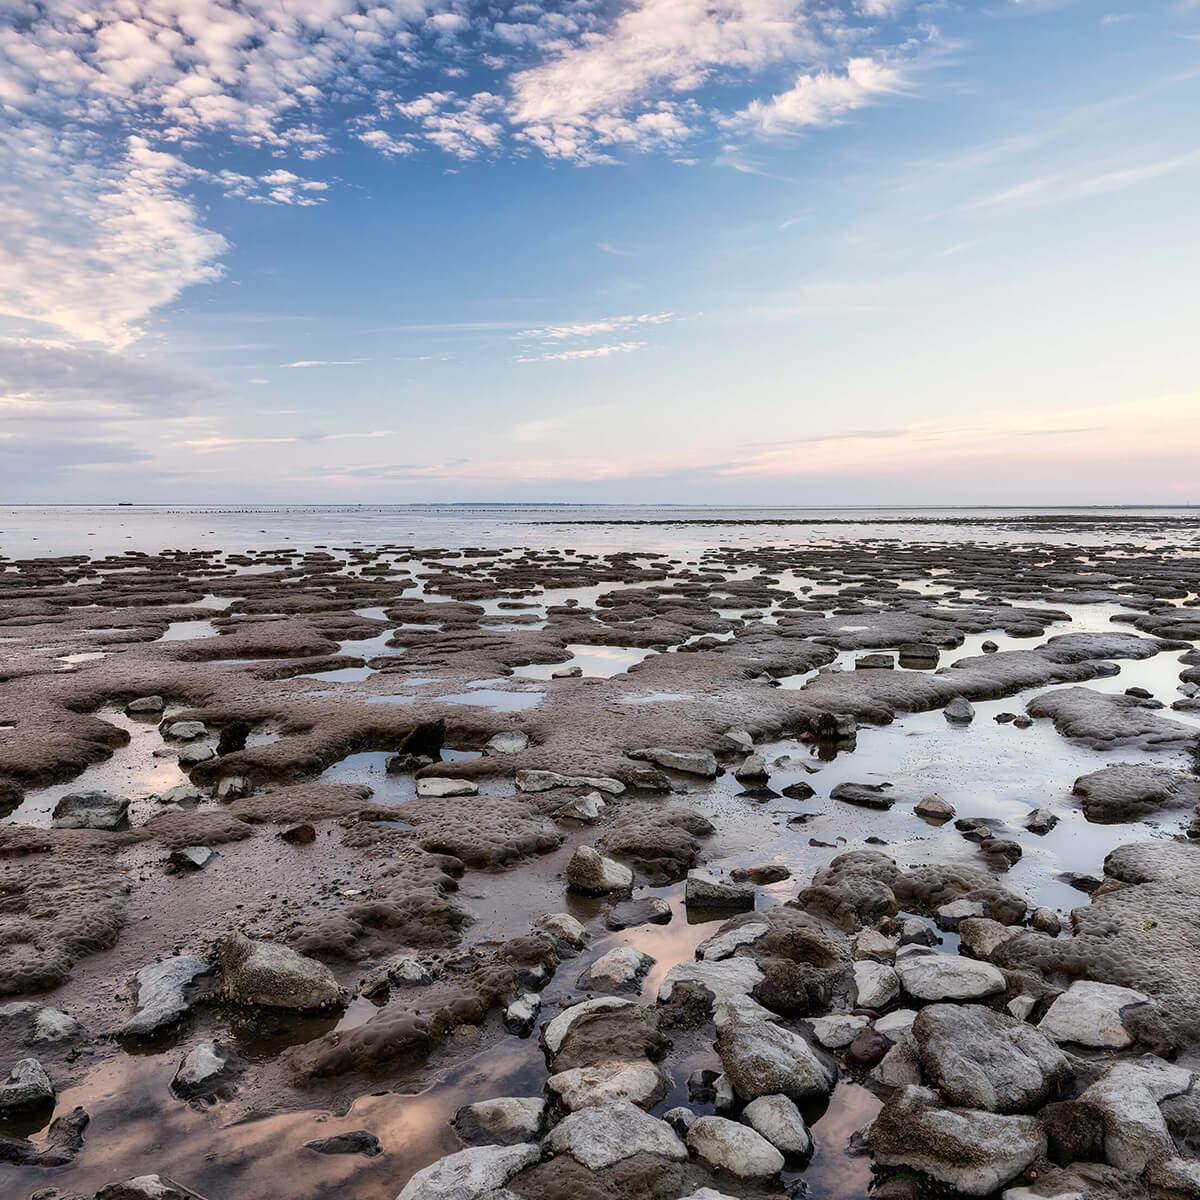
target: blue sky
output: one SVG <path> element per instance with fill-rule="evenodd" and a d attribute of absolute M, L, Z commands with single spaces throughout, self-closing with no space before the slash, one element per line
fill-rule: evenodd
<path fill-rule="evenodd" d="M 340 0 L 0 1 L 0 501 L 391 501 L 512 499 L 769 503 L 1194 502 L 1200 437 L 1196 280 L 1200 257 L 1200 4 L 748 0 L 494 5 L 422 0 L 374 5 Z"/>

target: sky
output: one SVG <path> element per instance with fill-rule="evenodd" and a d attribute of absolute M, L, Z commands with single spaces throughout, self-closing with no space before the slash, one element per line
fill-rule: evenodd
<path fill-rule="evenodd" d="M 1200 0 L 931 0 L 535 0 L 497 5 L 441 0 L 0 0 L 0 502 L 308 502 L 539 501 L 751 504 L 1200 503 Z"/>

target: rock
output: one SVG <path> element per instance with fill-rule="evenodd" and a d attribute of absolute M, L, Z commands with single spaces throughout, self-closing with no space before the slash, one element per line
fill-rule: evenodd
<path fill-rule="evenodd" d="M 503 1016 L 504 1027 L 514 1035 L 524 1037 L 532 1031 L 540 1011 L 541 1001 L 539 996 L 532 992 L 525 992 L 509 1003 L 505 1009 Z"/>
<path fill-rule="evenodd" d="M 104 791 L 92 791 L 83 793 L 73 793 L 62 797 L 55 806 L 52 816 L 52 827 L 62 829 L 89 829 L 112 831 L 128 827 L 129 798 L 115 797 Z"/>
<path fill-rule="evenodd" d="M 1015 728 L 1022 729 L 1026 729 L 1032 727 L 1032 718 L 1025 714 L 1018 714 L 1012 719 L 1012 724 Z"/>
<path fill-rule="evenodd" d="M 536 932 L 543 932 L 558 942 L 564 943 L 571 948 L 577 950 L 582 949 L 588 941 L 588 935 L 584 926 L 575 918 L 566 913 L 543 914 L 535 921 L 532 928 Z"/>
<path fill-rule="evenodd" d="M 676 1134 L 682 1138 L 686 1136 L 686 1132 L 699 1116 L 684 1105 L 671 1109 L 664 1113 L 662 1119 L 669 1124 Z"/>
<path fill-rule="evenodd" d="M 521 770 L 516 773 L 515 782 L 519 791 L 532 794 L 564 787 L 588 787 L 606 794 L 619 795 L 625 791 L 625 786 L 620 780 L 605 777 L 572 776 L 544 770 Z"/>
<path fill-rule="evenodd" d="M 915 1010 L 909 1009 L 898 1009 L 876 1018 L 873 1023 L 874 1028 L 880 1033 L 891 1041 L 896 1042 L 900 1040 L 901 1036 L 909 1032 L 917 1014 Z"/>
<path fill-rule="evenodd" d="M 105 1185 L 95 1194 L 95 1200 L 204 1200 L 197 1193 L 165 1176 L 158 1174 L 152 1174 L 134 1178 L 122 1183 L 113 1183 Z"/>
<path fill-rule="evenodd" d="M 1080 798 L 1084 814 L 1089 822 L 1104 824 L 1132 822 L 1175 809 L 1194 809 L 1200 802 L 1200 779 L 1181 771 L 1146 765 L 1123 764 L 1104 768 L 1080 777 L 1074 781 L 1073 793 Z"/>
<path fill-rule="evenodd" d="M 470 1148 L 442 1158 L 413 1175 L 395 1200 L 502 1200 L 494 1195 L 518 1172 L 538 1161 L 541 1149 L 535 1144 L 520 1144 L 508 1146 L 486 1146 Z"/>
<path fill-rule="evenodd" d="M 655 962 L 653 958 L 629 946 L 619 946 L 609 951 L 594 962 L 579 978 L 578 984 L 580 988 L 612 992 L 631 991 L 640 991 L 642 981 Z"/>
<path fill-rule="evenodd" d="M 216 751 L 218 757 L 239 752 L 245 749 L 252 727 L 248 722 L 240 721 L 234 721 L 226 724 L 220 729 Z"/>
<path fill-rule="evenodd" d="M 990 964 L 953 955 L 934 953 L 915 955 L 897 960 L 895 969 L 905 992 L 916 999 L 925 1001 L 972 1000 L 1004 992 L 1006 988 L 1005 978 L 1000 970 Z"/>
<path fill-rule="evenodd" d="M 1103 1159 L 1104 1127 L 1103 1113 L 1095 1105 L 1078 1100 L 1047 1103 L 1037 1115 L 1047 1133 L 1049 1157 L 1056 1163 L 1065 1165 L 1078 1161 Z"/>
<path fill-rule="evenodd" d="M 223 989 L 227 998 L 236 1003 L 299 1011 L 304 1011 L 343 1006 L 345 999 L 331 971 L 322 963 L 273 942 L 253 941 L 239 934 L 224 938 L 218 947 L 217 960 L 223 975 Z"/>
<path fill-rule="evenodd" d="M 131 716 L 142 715 L 154 715 L 164 712 L 165 704 L 163 697 L 158 695 L 150 695 L 137 698 L 129 702 L 125 707 L 126 714 Z"/>
<path fill-rule="evenodd" d="M 1019 927 L 1007 926 L 985 917 L 974 917 L 962 921 L 959 926 L 960 941 L 976 958 L 990 960 L 999 946 L 1020 933 Z"/>
<path fill-rule="evenodd" d="M 672 911 L 669 903 L 659 897 L 647 897 L 619 902 L 608 910 L 605 919 L 606 926 L 609 930 L 618 931 L 644 924 L 668 924 L 672 918 Z"/>
<path fill-rule="evenodd" d="M 606 804 L 598 792 L 593 791 L 584 796 L 571 797 L 553 814 L 560 819 L 577 820 L 587 824 L 598 824 L 602 818 Z"/>
<path fill-rule="evenodd" d="M 577 678 L 582 677 L 583 673 L 582 667 L 578 665 L 565 665 L 552 669 L 550 679 L 573 678 Z"/>
<path fill-rule="evenodd" d="M 846 1052 L 846 1062 L 864 1067 L 873 1067 L 883 1059 L 890 1047 L 889 1041 L 880 1033 L 873 1028 L 868 1027 L 858 1031 Z"/>
<path fill-rule="evenodd" d="M 922 1084 L 922 1077 L 915 1042 L 909 1032 L 901 1033 L 895 1044 L 889 1049 L 880 1062 L 870 1073 L 871 1079 L 885 1087 L 898 1088 L 913 1084 Z"/>
<path fill-rule="evenodd" d="M 520 753 L 527 749 L 530 743 L 527 733 L 517 730 L 503 731 L 492 736 L 485 745 L 485 751 L 497 754 L 513 754 Z"/>
<path fill-rule="evenodd" d="M 835 786 L 830 793 L 830 798 L 858 806 L 883 811 L 891 808 L 895 803 L 895 797 L 888 794 L 892 784 L 868 784 L 845 782 Z"/>
<path fill-rule="evenodd" d="M 195 871 L 203 869 L 216 857 L 216 852 L 207 846 L 187 846 L 177 848 L 170 853 L 169 862 L 178 869 L 184 871 Z"/>
<path fill-rule="evenodd" d="M 382 1152 L 378 1137 L 366 1130 L 354 1130 L 305 1143 L 305 1148 L 324 1154 L 361 1154 L 366 1157 L 374 1157 Z"/>
<path fill-rule="evenodd" d="M 1033 929 L 1056 936 L 1061 932 L 1061 920 L 1055 911 L 1046 907 L 1039 907 L 1031 914 L 1030 923 Z"/>
<path fill-rule="evenodd" d="M 571 1006 L 559 1014 L 543 1027 L 543 1042 L 552 1057 L 558 1054 L 573 1026 L 583 1018 L 592 1014 L 622 1009 L 635 1009 L 633 1002 L 627 999 L 606 996 L 596 998 Z"/>
<path fill-rule="evenodd" d="M 954 930 L 958 928 L 961 921 L 968 918 L 980 918 L 984 916 L 985 906 L 981 901 L 963 898 L 940 906 L 936 909 L 935 918 L 939 927 L 945 929 Z"/>
<path fill-rule="evenodd" d="M 460 1138 L 467 1145 L 493 1144 L 506 1146 L 534 1142 L 540 1138 L 545 1116 L 546 1100 L 541 1096 L 499 1098 L 480 1101 L 459 1108 L 450 1122 Z"/>
<path fill-rule="evenodd" d="M 989 863 L 995 870 L 1006 870 L 1012 867 L 1022 856 L 1022 849 L 1018 842 L 1008 839 L 990 838 L 980 843 L 980 852 L 989 859 Z"/>
<path fill-rule="evenodd" d="M 975 718 L 975 709 L 965 697 L 958 696 L 949 702 L 942 711 L 947 722 L 959 725 L 970 724 Z"/>
<path fill-rule="evenodd" d="M 942 823 L 956 816 L 956 808 L 937 794 L 930 794 L 921 799 L 914 808 L 915 814 L 928 821 Z"/>
<path fill-rule="evenodd" d="M 710 870 L 695 869 L 688 872 L 685 886 L 684 903 L 689 907 L 742 910 L 754 909 L 756 893 L 754 887 L 723 879 Z"/>
<path fill-rule="evenodd" d="M 594 847 L 580 846 L 575 852 L 567 865 L 566 874 L 570 887 L 585 894 L 596 895 L 629 890 L 633 883 L 633 873 L 630 868 L 600 854 Z"/>
<path fill-rule="evenodd" d="M 233 775 L 222 778 L 218 783 L 215 790 L 215 796 L 218 801 L 228 802 L 250 796 L 254 790 L 253 785 L 248 777 L 241 775 Z"/>
<path fill-rule="evenodd" d="M 782 864 L 772 863 L 735 868 L 730 873 L 730 877 L 734 882 L 761 885 L 768 885 L 786 880 L 791 877 L 791 870 Z"/>
<path fill-rule="evenodd" d="M 987 640 L 982 642 L 980 647 L 983 653 L 988 654 L 992 654 L 997 652 L 999 648 L 998 644 L 991 640 Z"/>
<path fill-rule="evenodd" d="M 1036 998 L 1027 994 L 1022 994 L 1009 1001 L 1005 1008 L 1008 1013 L 1018 1020 L 1026 1021 L 1037 1006 Z"/>
<path fill-rule="evenodd" d="M 471 780 L 446 777 L 427 776 L 416 779 L 416 794 L 421 797 L 447 798 L 456 797 L 474 796 L 478 794 L 478 785 Z"/>
<path fill-rule="evenodd" d="M 211 970 L 210 963 L 200 957 L 181 955 L 142 968 L 137 975 L 137 1007 L 134 1015 L 121 1030 L 123 1036 L 144 1037 L 154 1034 L 183 1017 L 191 1009 L 193 985 L 198 978 Z"/>
<path fill-rule="evenodd" d="M 685 1162 L 688 1157 L 687 1148 L 669 1125 L 649 1115 L 626 1100 L 581 1110 L 565 1117 L 550 1133 L 542 1145 L 554 1154 L 567 1154 L 592 1171 L 602 1170 L 636 1154 L 643 1153 L 677 1162 Z M 403 1200 L 426 1200 L 424 1194 L 407 1197 L 402 1193 Z"/>
<path fill-rule="evenodd" d="M 635 1061 L 613 1060 L 571 1069 L 552 1075 L 547 1081 L 548 1089 L 568 1111 L 572 1111 L 626 1101 L 648 1110 L 661 1101 L 670 1089 L 670 1081 L 654 1063 L 644 1059 Z"/>
<path fill-rule="evenodd" d="M 206 736 L 207 729 L 204 723 L 199 721 L 177 721 L 167 724 L 162 735 L 165 739 L 181 741 L 192 741 Z"/>
<path fill-rule="evenodd" d="M 226 1082 L 241 1071 L 242 1063 L 238 1056 L 229 1048 L 217 1041 L 207 1041 L 197 1046 L 187 1054 L 178 1068 L 170 1086 L 176 1094 L 185 1099 L 212 1094 L 218 1086 Z"/>
<path fill-rule="evenodd" d="M 892 654 L 872 653 L 855 658 L 854 665 L 855 670 L 892 670 L 895 666 L 895 660 Z"/>
<path fill-rule="evenodd" d="M 934 928 L 921 918 L 914 917 L 905 919 L 901 925 L 900 938 L 900 947 L 916 945 L 929 947 L 937 944 L 940 940 Z"/>
<path fill-rule="evenodd" d="M 903 643 L 898 648 L 898 653 L 901 666 L 908 668 L 927 668 L 936 666 L 940 658 L 940 648 L 932 643 Z"/>
<path fill-rule="evenodd" d="M 734 772 L 735 778 L 740 782 L 747 784 L 764 783 L 770 778 L 765 758 L 760 754 L 755 753 L 747 756 Z"/>
<path fill-rule="evenodd" d="M 29 1022 L 30 1039 L 36 1042 L 59 1042 L 79 1036 L 84 1032 L 82 1025 L 72 1017 L 60 1010 L 31 1001 L 17 1001 L 0 1005 L 0 1023 L 12 1020 L 24 1020 Z"/>
<path fill-rule="evenodd" d="M 680 990 L 688 1000 L 697 993 L 704 1001 L 704 1015 L 711 1015 L 719 1030 L 739 1015 L 753 1019 L 769 1019 L 769 1011 L 750 996 L 751 991 L 764 980 L 763 972 L 752 958 L 739 956 L 719 961 L 681 962 L 668 971 L 659 990 L 659 1005 L 672 1005 L 677 1001 L 676 990 Z"/>
<path fill-rule="evenodd" d="M 732 742 L 736 748 L 746 754 L 751 754 L 753 750 L 753 740 L 751 736 L 745 729 L 731 728 L 725 731 L 724 736 Z"/>
<path fill-rule="evenodd" d="M 652 747 L 627 752 L 630 758 L 652 762 L 665 769 L 707 778 L 716 778 L 719 769 L 715 756 L 709 751 L 683 751 L 657 747 Z"/>
<path fill-rule="evenodd" d="M 1039 835 L 1043 835 L 1049 832 L 1057 825 L 1059 818 L 1050 809 L 1044 807 L 1036 809 L 1029 813 L 1024 823 L 1025 829 Z"/>
<path fill-rule="evenodd" d="M 781 789 L 781 795 L 790 799 L 801 800 L 805 800 L 814 796 L 814 789 L 808 784 L 802 781 L 800 781 L 786 786 Z"/>
<path fill-rule="evenodd" d="M 899 995 L 900 981 L 895 968 L 872 960 L 857 960 L 852 967 L 859 1008 L 879 1009 L 885 1007 Z"/>
<path fill-rule="evenodd" d="M 1073 1076 L 1065 1056 L 1048 1037 L 1023 1022 L 978 1005 L 931 1004 L 920 1011 L 911 1027 L 924 1076 L 931 1086 L 937 1087 L 951 1105 L 991 1112 L 1012 1113 L 1032 1110 L 1061 1093 Z"/>
<path fill-rule="evenodd" d="M 704 1116 L 692 1123 L 687 1133 L 687 1146 L 712 1168 L 726 1171 L 738 1179 L 770 1178 L 782 1170 L 785 1162 L 783 1154 L 761 1135 L 745 1125 L 717 1116 Z"/>
<path fill-rule="evenodd" d="M 718 1036 L 717 1051 L 725 1071 L 740 1096 L 748 1100 L 764 1095 L 783 1094 L 798 1100 L 828 1095 L 833 1089 L 837 1076 L 836 1068 L 819 1057 L 802 1037 L 769 1020 L 735 1017 L 726 1021 Z"/>
<path fill-rule="evenodd" d="M 806 1022 L 812 1030 L 816 1041 L 822 1046 L 831 1050 L 843 1049 L 851 1043 L 858 1032 L 870 1024 L 870 1018 L 861 1014 L 834 1014 L 829 1016 L 816 1018 L 808 1018 Z"/>
<path fill-rule="evenodd" d="M 868 927 L 861 930 L 853 939 L 852 948 L 853 957 L 857 960 L 874 959 L 886 962 L 893 962 L 896 952 L 896 941 L 872 928 Z"/>
<path fill-rule="evenodd" d="M 1047 1143 L 1044 1132 L 1035 1117 L 1007 1116 L 962 1109 L 941 1107 L 937 1093 L 927 1088 L 909 1085 L 893 1093 L 870 1128 L 869 1135 L 875 1162 L 883 1166 L 907 1166 L 970 1196 L 988 1196 L 1014 1179 L 1045 1153 Z"/>
<path fill-rule="evenodd" d="M 1069 1043 L 1096 1048 L 1119 1049 L 1131 1044 L 1133 1040 L 1122 1022 L 1122 1012 L 1134 1006 L 1148 1004 L 1150 999 L 1146 994 L 1127 988 L 1079 979 L 1052 1003 L 1038 1027 L 1042 1033 L 1060 1043 Z"/>
<path fill-rule="evenodd" d="M 278 835 L 281 839 L 291 844 L 297 845 L 310 844 L 315 840 L 316 834 L 315 827 L 309 823 L 302 823 L 281 831 Z"/>
<path fill-rule="evenodd" d="M 207 745 L 188 745 L 178 754 L 178 762 L 181 767 L 187 769 L 208 761 L 216 757 L 214 748 Z"/>
<path fill-rule="evenodd" d="M 0 1084 L 0 1117 L 35 1111 L 54 1106 L 56 1092 L 48 1075 L 39 1061 L 33 1058 L 25 1058 L 16 1062 L 4 1083 Z"/>
<path fill-rule="evenodd" d="M 183 783 L 173 787 L 158 797 L 158 803 L 165 805 L 177 805 L 183 807 L 189 807 L 199 804 L 206 798 L 203 792 L 190 783 Z"/>
<path fill-rule="evenodd" d="M 798 1160 L 807 1159 L 814 1148 L 812 1135 L 798 1108 L 786 1095 L 770 1095 L 757 1098 L 744 1107 L 743 1117 L 755 1131 L 769 1142 L 787 1158 Z"/>

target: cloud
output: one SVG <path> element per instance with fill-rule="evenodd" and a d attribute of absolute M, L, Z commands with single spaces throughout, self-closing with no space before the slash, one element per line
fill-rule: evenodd
<path fill-rule="evenodd" d="M 361 365 L 371 360 L 365 359 L 356 359 L 352 360 L 301 360 L 279 364 L 282 369 L 299 369 L 321 367 L 333 367 Z"/>
<path fill-rule="evenodd" d="M 521 340 L 537 339 L 548 341 L 556 341 L 572 338 L 586 337 L 649 325 L 657 325 L 677 320 L 677 315 L 669 311 L 653 314 L 629 315 L 601 319 L 590 322 L 556 325 L 527 329 L 520 332 L 517 336 Z"/>
<path fill-rule="evenodd" d="M 568 351 L 550 352 L 533 356 L 520 357 L 516 360 L 521 363 L 557 361 L 567 361 L 607 357 L 614 354 L 634 352 L 644 347 L 646 342 L 624 342 Z"/>

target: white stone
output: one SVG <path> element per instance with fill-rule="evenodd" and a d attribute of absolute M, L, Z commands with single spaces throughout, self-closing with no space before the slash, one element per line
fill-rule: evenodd
<path fill-rule="evenodd" d="M 816 1041 L 827 1049 L 841 1049 L 849 1045 L 859 1031 L 871 1023 L 867 1016 L 858 1014 L 834 1014 L 824 1017 L 807 1019 L 807 1023 L 812 1030 Z"/>
<path fill-rule="evenodd" d="M 592 846 L 579 846 L 566 866 L 566 876 L 569 884 L 577 890 L 589 894 L 600 894 L 629 890 L 633 883 L 633 872 L 629 867 L 603 855 Z"/>
<path fill-rule="evenodd" d="M 529 736 L 520 730 L 509 730 L 495 734 L 486 744 L 485 749 L 497 754 L 513 754 L 522 752 L 529 747 Z"/>
<path fill-rule="evenodd" d="M 715 756 L 709 751 L 680 751 L 659 747 L 652 747 L 629 752 L 629 757 L 650 761 L 662 768 L 709 778 L 715 778 L 719 769 Z"/>
<path fill-rule="evenodd" d="M 720 961 L 687 962 L 679 963 L 668 971 L 659 989 L 658 1000 L 660 1004 L 670 1003 L 676 986 L 683 984 L 696 984 L 712 998 L 712 1014 L 718 1030 L 736 1015 L 756 1019 L 771 1019 L 771 1013 L 751 997 L 750 992 L 764 977 L 761 970 L 751 957 L 735 957 Z"/>
<path fill-rule="evenodd" d="M 126 1036 L 147 1036 L 181 1018 L 190 1008 L 192 1002 L 187 992 L 194 979 L 212 969 L 207 961 L 197 956 L 180 956 L 169 957 L 162 962 L 149 965 L 137 973 L 137 1011 L 121 1030 Z"/>
<path fill-rule="evenodd" d="M 534 922 L 533 930 L 543 932 L 556 939 L 564 942 L 576 949 L 582 948 L 588 940 L 588 934 L 582 923 L 568 913 L 552 913 L 541 916 Z"/>
<path fill-rule="evenodd" d="M 416 1173 L 398 1195 L 397 1200 L 491 1200 L 492 1193 L 503 1187 L 511 1177 L 540 1159 L 540 1147 L 536 1144 L 521 1144 L 513 1146 L 488 1146 L 471 1148 L 445 1157 Z"/>
<path fill-rule="evenodd" d="M 945 954 L 929 954 L 899 958 L 895 968 L 905 992 L 914 998 L 927 1001 L 964 1000 L 977 999 L 1005 991 L 1006 983 L 1003 974 L 993 965 L 958 956 Z"/>
<path fill-rule="evenodd" d="M 883 1008 L 899 995 L 900 983 L 896 968 L 871 960 L 860 960 L 853 963 L 853 973 L 859 1006 L 874 1009 Z"/>
<path fill-rule="evenodd" d="M 638 1153 L 647 1153 L 678 1162 L 687 1161 L 687 1148 L 668 1124 L 649 1115 L 630 1102 L 620 1101 L 569 1114 L 550 1132 L 543 1145 L 554 1153 L 567 1153 L 590 1171 L 601 1170 Z"/>
<path fill-rule="evenodd" d="M 580 1019 L 588 1014 L 615 1010 L 634 1006 L 631 1000 L 615 997 L 597 997 L 566 1009 L 547 1024 L 543 1032 L 543 1041 L 552 1056 L 558 1053 L 573 1025 Z"/>
<path fill-rule="evenodd" d="M 595 824 L 600 821 L 606 806 L 605 802 L 598 792 L 592 791 L 583 796 L 573 797 L 564 802 L 555 814 L 558 818 L 577 820 L 589 824 Z"/>
<path fill-rule="evenodd" d="M 805 1158 L 813 1151 L 813 1137 L 797 1106 L 784 1094 L 757 1097 L 744 1108 L 743 1116 L 752 1128 L 786 1156 L 792 1158 Z"/>
<path fill-rule="evenodd" d="M 732 957 L 739 947 L 753 943 L 770 931 L 770 925 L 764 922 L 753 921 L 742 924 L 731 929 L 717 932 L 700 944 L 695 951 L 695 956 L 698 960 L 717 961 Z"/>
<path fill-rule="evenodd" d="M 893 961 L 896 954 L 896 941 L 871 928 L 864 928 L 853 938 L 852 949 L 853 958 L 857 960 L 874 959 L 887 962 Z"/>
<path fill-rule="evenodd" d="M 874 1022 L 874 1028 L 885 1037 L 894 1042 L 898 1041 L 901 1035 L 909 1031 L 917 1015 L 914 1009 L 898 1009 L 877 1018 Z"/>
<path fill-rule="evenodd" d="M 688 872 L 685 884 L 684 903 L 689 906 L 712 908 L 754 909 L 756 889 L 751 885 L 740 884 L 722 877 L 707 869 L 693 869 Z"/>
<path fill-rule="evenodd" d="M 559 1072 L 548 1078 L 547 1086 L 569 1112 L 619 1101 L 627 1101 L 648 1110 L 669 1092 L 670 1082 L 658 1066 L 646 1059 L 637 1060 L 612 1060 Z"/>
<path fill-rule="evenodd" d="M 640 981 L 654 963 L 654 959 L 630 946 L 618 946 L 598 958 L 581 976 L 578 986 L 603 990 L 618 990 L 640 986 Z"/>
<path fill-rule="evenodd" d="M 768 1141 L 752 1129 L 733 1121 L 718 1116 L 704 1116 L 692 1123 L 687 1134 L 687 1145 L 703 1160 L 714 1168 L 723 1170 L 740 1179 L 768 1178 L 777 1174 L 784 1166 L 784 1156 Z"/>
<path fill-rule="evenodd" d="M 1043 1033 L 1061 1043 L 1070 1043 L 1096 1048 L 1118 1049 L 1130 1045 L 1133 1040 L 1122 1023 L 1121 1013 L 1125 1008 L 1150 1003 L 1150 996 L 1132 989 L 1080 979 L 1053 1002 L 1039 1025 Z"/>
<path fill-rule="evenodd" d="M 518 790 L 527 793 L 536 793 L 563 787 L 589 787 L 608 794 L 619 795 L 625 791 L 625 785 L 619 780 L 611 778 L 565 775 L 551 770 L 517 770 L 515 781 Z"/>
<path fill-rule="evenodd" d="M 454 797 L 473 796 L 478 794 L 478 785 L 471 780 L 430 776 L 419 778 L 416 783 L 416 794 L 421 797 Z"/>

